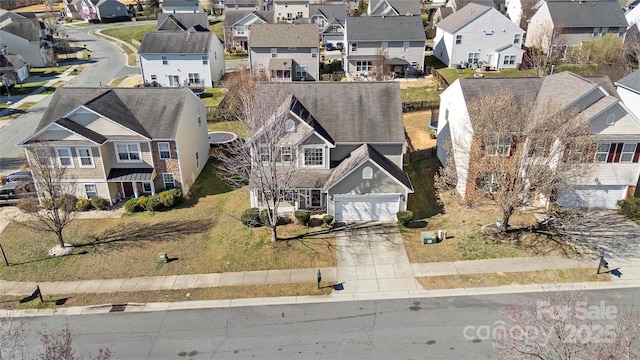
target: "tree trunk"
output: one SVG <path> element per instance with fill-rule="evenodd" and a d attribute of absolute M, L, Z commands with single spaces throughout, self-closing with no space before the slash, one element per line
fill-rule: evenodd
<path fill-rule="evenodd" d="M 509 220 L 514 211 L 515 210 L 511 207 L 507 207 L 509 208 L 503 209 L 502 222 L 502 228 L 500 229 L 502 233 L 506 233 L 509 225 Z"/>
<path fill-rule="evenodd" d="M 62 234 L 62 230 L 58 231 L 56 231 L 56 234 L 61 247 L 64 248 L 65 246 L 64 240 Z"/>
<path fill-rule="evenodd" d="M 274 244 L 277 240 L 277 224 L 272 224 L 270 228 L 271 228 L 272 237 L 271 239 Z"/>

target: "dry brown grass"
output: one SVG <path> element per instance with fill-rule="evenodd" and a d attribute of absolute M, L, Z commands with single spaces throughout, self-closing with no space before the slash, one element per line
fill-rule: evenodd
<path fill-rule="evenodd" d="M 40 4 L 23 7 L 12 10 L 10 11 L 17 12 L 29 12 L 40 13 L 47 12 L 51 11 L 51 10 L 48 5 L 44 4 Z M 61 11 L 64 7 L 64 6 L 61 1 L 60 3 L 55 3 L 53 6 L 53 12 L 57 12 Z"/>
<path fill-rule="evenodd" d="M 404 125 L 406 132 L 411 140 L 411 144 L 415 150 L 428 149 L 436 146 L 436 139 L 432 139 L 430 136 L 431 132 L 427 126 L 431 119 L 431 110 L 426 111 L 408 112 L 403 115 Z"/>
<path fill-rule="evenodd" d="M 433 78 L 431 77 L 427 77 L 425 78 L 419 78 L 415 81 L 399 81 L 400 87 L 400 89 L 403 89 L 415 87 L 420 87 L 433 86 L 434 82 Z"/>
<path fill-rule="evenodd" d="M 425 289 L 447 289 L 477 287 L 487 287 L 530 284 L 546 284 L 557 283 L 580 282 L 611 281 L 611 276 L 608 274 L 596 274 L 596 268 L 592 269 L 576 269 L 554 270 L 523 272 L 497 273 L 487 274 L 422 277 L 417 279 Z"/>
<path fill-rule="evenodd" d="M 88 294 L 43 294 L 43 304 L 36 300 L 21 304 L 19 300 L 23 297 L 11 296 L 0 296 L 0 309 L 52 308 L 106 304 L 116 304 L 187 301 L 233 299 L 264 297 L 319 295 L 331 295 L 332 289 L 328 288 L 318 289 L 316 282 L 291 284 L 265 285 L 202 288 L 179 290 L 173 290 Z"/>
<path fill-rule="evenodd" d="M 19 281 L 51 281 L 118 278 L 241 271 L 319 267 L 331 267 L 336 265 L 335 246 L 335 235 L 330 233 L 304 237 L 298 240 L 271 242 L 269 230 L 265 228 L 246 228 L 238 219 L 243 210 L 249 207 L 248 189 L 244 188 L 231 191 L 213 173 L 209 163 L 198 180 L 194 194 L 181 208 L 164 212 L 140 213 L 120 219 L 77 220 L 65 230 L 66 241 L 78 245 L 71 255 L 52 259 L 46 252 L 57 243 L 52 233 L 38 233 L 12 222 L 0 235 L 0 239 L 11 266 L 0 268 L 0 279 Z M 294 225 L 281 226 L 282 235 L 304 233 L 317 230 Z M 159 267 L 155 261 L 159 252 L 165 252 L 172 261 Z"/>

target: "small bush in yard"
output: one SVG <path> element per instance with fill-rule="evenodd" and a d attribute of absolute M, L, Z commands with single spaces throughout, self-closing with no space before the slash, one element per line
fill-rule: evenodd
<path fill-rule="evenodd" d="M 80 211 L 84 212 L 85 211 L 89 211 L 92 207 L 91 201 L 89 199 L 81 198 L 77 200 L 76 205 L 77 210 Z"/>
<path fill-rule="evenodd" d="M 137 202 L 137 199 L 133 198 L 128 200 L 124 203 L 124 205 L 126 212 L 131 213 L 139 212 L 143 210 L 144 209 L 140 207 Z"/>
<path fill-rule="evenodd" d="M 158 195 L 148 196 L 145 206 L 147 211 L 152 212 L 160 210 L 163 206 L 160 200 Z"/>
<path fill-rule="evenodd" d="M 268 209 L 262 209 L 259 213 L 259 219 L 262 224 L 266 226 L 270 223 L 270 214 Z"/>
<path fill-rule="evenodd" d="M 105 210 L 109 207 L 109 202 L 105 199 L 99 196 L 96 196 L 91 199 L 91 205 L 95 208 L 99 210 Z"/>
<path fill-rule="evenodd" d="M 626 200 L 621 200 L 617 201 L 617 205 L 621 210 L 622 214 L 628 218 L 634 220 L 640 220 L 640 198 L 631 197 Z"/>
<path fill-rule="evenodd" d="M 331 215 L 327 215 L 329 214 L 325 215 L 324 215 L 322 219 L 323 219 L 324 224 L 328 226 L 331 225 L 334 219 L 335 218 Z"/>
<path fill-rule="evenodd" d="M 411 211 L 400 211 L 397 213 L 397 217 L 398 221 L 401 225 L 406 227 L 410 222 L 413 218 L 413 212 Z"/>
<path fill-rule="evenodd" d="M 250 227 L 254 227 L 260 224 L 259 212 L 259 208 L 249 208 L 242 212 L 240 220 L 246 226 Z"/>
<path fill-rule="evenodd" d="M 182 201 L 183 195 L 180 189 L 175 188 L 163 191 L 159 194 L 159 198 L 164 207 L 169 208 L 179 205 Z"/>
<path fill-rule="evenodd" d="M 136 204 L 142 209 L 139 211 L 143 211 L 146 210 L 146 205 L 148 197 L 146 196 L 139 196 L 136 200 Z"/>
<path fill-rule="evenodd" d="M 310 212 L 307 210 L 295 210 L 294 215 L 300 225 L 308 225 L 310 218 Z"/>

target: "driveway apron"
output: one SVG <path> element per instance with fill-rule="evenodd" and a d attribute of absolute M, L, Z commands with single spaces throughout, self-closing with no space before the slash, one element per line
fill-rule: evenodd
<path fill-rule="evenodd" d="M 339 282 L 343 282 L 344 292 L 403 291 L 421 289 L 414 277 L 400 234 L 395 224 L 374 222 L 348 225 L 343 231 L 337 234 L 337 242 L 338 278 Z"/>

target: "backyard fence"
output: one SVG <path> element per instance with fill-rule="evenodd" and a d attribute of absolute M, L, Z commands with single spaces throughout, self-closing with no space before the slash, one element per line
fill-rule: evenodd
<path fill-rule="evenodd" d="M 407 102 L 403 102 L 402 104 L 402 108 L 403 112 L 407 112 L 425 110 L 429 110 L 438 109 L 439 107 L 439 101 L 433 100 L 431 101 L 423 101 Z"/>

